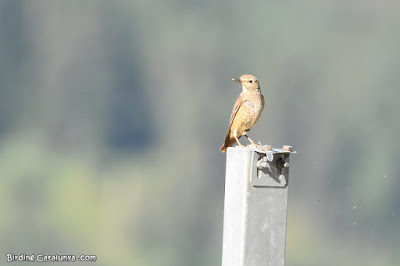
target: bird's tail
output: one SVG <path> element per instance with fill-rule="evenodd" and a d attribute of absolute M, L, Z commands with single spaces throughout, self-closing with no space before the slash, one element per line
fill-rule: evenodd
<path fill-rule="evenodd" d="M 232 147 L 232 145 L 236 142 L 235 138 L 231 138 L 228 136 L 226 136 L 224 144 L 222 145 L 220 149 L 222 152 L 226 152 L 226 151 L 228 147 Z"/>

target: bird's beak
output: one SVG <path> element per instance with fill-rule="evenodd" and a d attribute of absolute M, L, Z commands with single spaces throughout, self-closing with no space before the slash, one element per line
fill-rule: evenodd
<path fill-rule="evenodd" d="M 239 79 L 241 78 L 234 78 L 231 80 L 238 82 L 242 81 Z"/>

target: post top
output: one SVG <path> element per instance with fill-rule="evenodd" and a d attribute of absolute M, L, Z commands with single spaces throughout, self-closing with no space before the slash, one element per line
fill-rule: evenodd
<path fill-rule="evenodd" d="M 293 151 L 292 146 L 286 145 L 285 145 L 281 148 L 273 148 L 269 145 L 258 145 L 257 147 L 249 145 L 247 146 L 242 147 L 238 146 L 234 147 L 229 147 L 228 150 L 241 150 L 254 151 L 260 153 L 266 153 L 270 152 L 275 153 L 298 153 L 295 151 Z"/>
<path fill-rule="evenodd" d="M 260 154 L 265 154 L 267 157 L 269 161 L 271 161 L 275 154 L 288 154 L 286 155 L 292 154 L 296 154 L 297 152 L 292 150 L 291 146 L 286 145 L 281 148 L 273 148 L 269 145 L 264 145 L 254 146 L 248 145 L 250 146 L 240 147 L 238 146 L 234 147 L 230 147 L 226 150 L 231 151 L 239 151 L 239 150 L 243 151 L 247 151 L 251 152 L 252 151 L 256 152 Z"/>

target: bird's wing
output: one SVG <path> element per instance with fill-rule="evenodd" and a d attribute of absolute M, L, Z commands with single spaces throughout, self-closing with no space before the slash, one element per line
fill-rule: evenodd
<path fill-rule="evenodd" d="M 240 94 L 235 103 L 233 109 L 230 119 L 229 125 L 228 126 L 226 135 L 228 136 L 232 125 L 236 115 L 238 111 L 242 105 L 243 103 L 243 99 L 241 95 L 242 94 Z"/>

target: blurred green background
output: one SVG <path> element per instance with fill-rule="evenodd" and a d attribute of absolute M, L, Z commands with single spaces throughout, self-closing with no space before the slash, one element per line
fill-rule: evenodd
<path fill-rule="evenodd" d="M 329 0 L 283 1 L 197 1 L 193 0 L 109 1 L 27 1 L 1 0 L 0 8 L 0 264 L 6 263 L 5 253 L 94 254 L 98 257 L 96 265 L 164 265 L 181 266 L 221 265 L 225 156 L 219 151 L 234 102 L 242 89 L 230 79 L 248 73 L 258 76 L 267 105 L 261 118 L 249 135 L 255 140 L 276 147 L 291 144 L 299 154 L 292 156 L 287 245 L 287 265 L 398 265 L 400 257 L 400 188 L 398 159 L 400 124 L 399 86 L 400 82 L 400 2 L 392 1 Z"/>

